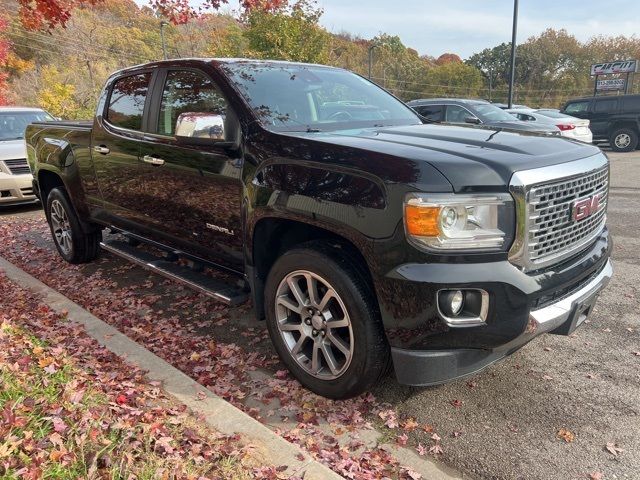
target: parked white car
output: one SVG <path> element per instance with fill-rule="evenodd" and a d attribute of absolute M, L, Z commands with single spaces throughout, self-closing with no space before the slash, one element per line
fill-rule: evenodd
<path fill-rule="evenodd" d="M 549 126 L 554 125 L 561 131 L 560 135 L 587 143 L 592 143 L 593 137 L 590 127 L 590 121 L 567 115 L 553 109 L 512 109 L 506 110 L 520 120 Z"/>
<path fill-rule="evenodd" d="M 26 126 L 35 121 L 51 121 L 55 118 L 42 109 L 22 107 L 0 107 L 0 205 L 14 204 L 35 201 L 36 197 L 33 190 L 32 175 L 26 159 L 26 150 L 24 137 Z"/>

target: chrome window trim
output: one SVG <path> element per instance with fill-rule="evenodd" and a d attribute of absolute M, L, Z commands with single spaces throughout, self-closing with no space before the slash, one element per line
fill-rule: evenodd
<path fill-rule="evenodd" d="M 601 152 L 593 156 L 561 164 L 515 172 L 510 181 L 509 189 L 515 201 L 516 223 L 516 228 L 514 241 L 509 251 L 508 257 L 510 262 L 525 271 L 537 270 L 556 263 L 575 254 L 579 250 L 587 245 L 599 236 L 606 222 L 606 213 L 603 219 L 602 224 L 595 232 L 567 250 L 548 257 L 541 261 L 530 261 L 527 254 L 529 245 L 528 233 L 529 229 L 529 194 L 532 188 L 546 183 L 566 181 L 591 174 L 609 165 L 609 161 L 605 154 Z"/>

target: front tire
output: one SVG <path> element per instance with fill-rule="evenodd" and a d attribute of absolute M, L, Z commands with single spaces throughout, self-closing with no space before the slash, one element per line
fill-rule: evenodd
<path fill-rule="evenodd" d="M 56 248 L 61 257 L 70 263 L 77 264 L 89 262 L 98 257 L 100 250 L 100 242 L 102 238 L 101 230 L 85 232 L 64 190 L 59 188 L 53 188 L 46 199 L 47 217 Z"/>
<path fill-rule="evenodd" d="M 265 289 L 265 300 L 267 325 L 271 339 L 280 358 L 297 380 L 308 389 L 320 395 L 335 399 L 346 399 L 360 394 L 370 389 L 386 372 L 390 363 L 389 349 L 372 289 L 359 270 L 345 254 L 337 255 L 333 249 L 321 243 L 311 242 L 283 254 L 274 264 L 267 278 Z"/>
<path fill-rule="evenodd" d="M 632 129 L 628 128 L 622 128 L 613 132 L 611 136 L 610 143 L 612 150 L 619 152 L 629 152 L 635 150 L 637 147 L 639 142 L 638 133 Z"/>

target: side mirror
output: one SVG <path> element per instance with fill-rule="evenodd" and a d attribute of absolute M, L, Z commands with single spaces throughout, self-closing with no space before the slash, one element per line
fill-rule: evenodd
<path fill-rule="evenodd" d="M 480 119 L 474 116 L 469 115 L 464 118 L 464 122 L 466 123 L 473 124 L 479 124 L 481 123 Z"/>
<path fill-rule="evenodd" d="M 220 114 L 197 112 L 187 112 L 179 115 L 175 128 L 175 135 L 177 138 L 189 141 L 193 140 L 198 143 L 198 141 L 219 142 L 223 142 L 226 140 L 225 135 L 225 116 Z"/>

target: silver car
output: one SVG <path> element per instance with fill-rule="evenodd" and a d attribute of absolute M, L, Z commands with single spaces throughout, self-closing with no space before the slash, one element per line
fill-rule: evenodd
<path fill-rule="evenodd" d="M 26 159 L 26 150 L 24 137 L 26 126 L 33 122 L 54 120 L 53 116 L 41 109 L 22 107 L 0 107 L 0 205 L 5 205 L 36 201 L 32 183 L 32 175 Z"/>
<path fill-rule="evenodd" d="M 511 109 L 506 111 L 520 120 L 537 124 L 557 127 L 563 136 L 587 143 L 592 143 L 593 137 L 590 128 L 590 121 L 566 115 L 561 113 L 557 110 L 549 109 Z"/>

